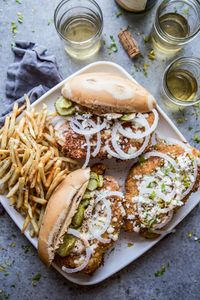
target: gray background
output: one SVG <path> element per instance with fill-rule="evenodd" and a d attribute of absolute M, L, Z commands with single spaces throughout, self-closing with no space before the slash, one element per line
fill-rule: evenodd
<path fill-rule="evenodd" d="M 198 205 L 188 217 L 177 227 L 176 232 L 168 236 L 151 250 L 126 268 L 101 284 L 91 287 L 85 287 L 77 286 L 67 281 L 53 269 L 48 270 L 38 259 L 36 251 L 21 234 L 10 218 L 5 213 L 0 219 L 0 299 L 107 299 L 146 299 L 150 300 L 157 299 L 200 299 L 200 243 L 193 237 L 188 237 L 188 232 L 192 231 L 196 236 L 200 236 L 200 227 L 199 223 L 200 206 Z M 24 19 L 23 24 L 18 24 L 18 32 L 15 38 L 27 41 L 34 41 L 47 47 L 50 53 L 55 53 L 61 74 L 64 78 L 88 63 L 100 60 L 109 60 L 117 63 L 124 67 L 129 73 L 134 73 L 134 77 L 154 94 L 160 104 L 189 141 L 199 148 L 198 144 L 193 143 L 192 136 L 200 129 L 198 113 L 199 108 L 192 108 L 179 111 L 164 105 L 160 93 L 162 82 L 162 74 L 169 60 L 159 61 L 149 61 L 147 54 L 152 46 L 144 43 L 143 36 L 150 32 L 155 12 L 155 7 L 145 15 L 124 14 L 117 18 L 116 13 L 120 10 L 113 0 L 99 0 L 105 20 L 103 38 L 106 43 L 98 54 L 87 60 L 80 62 L 70 59 L 65 53 L 61 45 L 52 21 L 54 9 L 59 1 L 53 0 L 21 0 L 21 4 L 17 4 L 15 0 L 0 0 L 0 98 L 2 105 L 1 110 L 6 103 L 4 99 L 4 93 L 7 67 L 13 60 L 11 45 L 13 38 L 11 31 L 11 21 L 17 21 L 17 12 L 22 12 Z M 131 25 L 131 30 L 139 44 L 144 57 L 131 61 L 118 43 L 117 34 L 121 28 Z M 200 36 L 193 41 L 178 55 L 200 56 Z M 118 52 L 110 55 L 107 48 L 110 44 L 110 35 L 114 35 L 119 48 Z M 136 72 L 134 66 L 140 67 L 145 63 L 149 63 L 148 76 L 144 76 L 143 72 Z M 162 276 L 156 277 L 155 272 L 161 269 L 162 264 L 166 265 L 166 271 Z M 41 279 L 34 284 L 32 278 L 37 272 L 41 272 Z M 6 266 L 6 271 L 2 271 L 2 265 Z M 189 125 L 193 126 L 192 130 L 187 129 Z M 182 123 L 183 117 L 187 119 Z"/>

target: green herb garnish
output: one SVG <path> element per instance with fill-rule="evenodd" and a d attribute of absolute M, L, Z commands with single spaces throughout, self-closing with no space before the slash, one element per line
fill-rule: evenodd
<path fill-rule="evenodd" d="M 15 22 L 11 22 L 11 30 L 14 36 L 16 36 L 17 32 L 17 26 Z"/>
<path fill-rule="evenodd" d="M 187 122 L 187 118 L 183 117 L 177 119 L 177 123 L 181 124 L 185 122 L 186 120 Z"/>
<path fill-rule="evenodd" d="M 159 277 L 163 275 L 164 274 L 166 270 L 166 266 L 163 264 L 160 269 L 161 270 L 159 270 L 154 273 L 155 277 Z"/>
<path fill-rule="evenodd" d="M 117 18 L 123 15 L 123 12 L 121 11 L 115 14 L 115 15 Z"/>
<path fill-rule="evenodd" d="M 156 196 L 156 192 L 154 190 L 149 196 L 150 199 L 153 200 L 154 200 L 155 196 Z"/>
<path fill-rule="evenodd" d="M 164 194 L 166 191 L 166 187 L 165 183 L 162 183 L 161 186 L 161 190 Z"/>
<path fill-rule="evenodd" d="M 188 126 L 188 130 L 190 131 L 194 128 L 192 126 Z"/>
<path fill-rule="evenodd" d="M 21 0 L 16 0 L 17 5 L 18 4 L 21 4 Z"/>
<path fill-rule="evenodd" d="M 111 43 L 109 47 L 108 48 L 111 52 L 109 53 L 116 52 L 118 51 L 118 48 L 114 38 L 113 35 L 110 35 Z"/>
<path fill-rule="evenodd" d="M 127 247 L 131 247 L 135 244 L 131 243 L 126 244 L 129 246 Z"/>
<path fill-rule="evenodd" d="M 153 49 L 148 53 L 148 58 L 151 60 L 155 60 L 155 53 Z"/>
<path fill-rule="evenodd" d="M 39 272 L 35 274 L 32 278 L 32 283 L 33 285 L 41 279 L 41 274 Z"/>
<path fill-rule="evenodd" d="M 23 22 L 23 16 L 21 12 L 19 12 L 18 11 L 17 16 L 18 23 L 22 24 Z"/>
<path fill-rule="evenodd" d="M 193 138 L 192 138 L 194 142 L 199 143 L 200 143 L 200 136 L 199 138 L 198 134 L 194 134 Z"/>

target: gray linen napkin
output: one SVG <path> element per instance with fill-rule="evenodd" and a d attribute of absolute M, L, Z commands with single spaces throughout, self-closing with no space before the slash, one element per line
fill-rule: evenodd
<path fill-rule="evenodd" d="M 57 65 L 55 56 L 46 54 L 47 49 L 44 47 L 31 42 L 26 42 L 18 41 L 13 49 L 14 57 L 14 61 L 8 68 L 7 74 L 6 89 L 6 97 L 8 101 L 8 105 L 5 106 L 5 110 L 0 115 L 0 126 L 2 126 L 6 115 L 11 111 L 13 106 L 13 102 L 16 101 L 21 105 L 25 102 L 23 96 L 25 93 L 29 96 L 31 103 L 33 102 L 41 96 L 47 91 L 61 81 L 63 79 L 59 73 Z"/>
<path fill-rule="evenodd" d="M 24 99 L 23 95 L 26 93 L 29 96 L 31 103 L 36 100 L 52 87 L 58 83 L 63 79 L 59 73 L 55 57 L 54 55 L 49 55 L 45 52 L 48 50 L 44 47 L 31 42 L 24 42 L 18 41 L 13 49 L 14 57 L 14 61 L 8 68 L 7 74 L 6 89 L 6 96 L 8 101 L 8 105 L 5 105 L 5 110 L 0 115 L 0 127 L 4 124 L 5 116 L 11 111 L 13 106 L 13 102 L 17 101 L 20 106 L 24 103 Z M 4 212 L 3 208 L 0 203 L 0 216 Z"/>

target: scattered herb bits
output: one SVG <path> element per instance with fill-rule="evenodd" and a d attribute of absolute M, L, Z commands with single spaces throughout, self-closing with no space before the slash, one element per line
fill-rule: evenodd
<path fill-rule="evenodd" d="M 109 54 L 111 54 L 113 52 L 117 52 L 118 50 L 118 48 L 115 40 L 113 36 L 114 35 L 110 35 L 111 44 L 110 45 L 108 48 L 110 50 Z"/>

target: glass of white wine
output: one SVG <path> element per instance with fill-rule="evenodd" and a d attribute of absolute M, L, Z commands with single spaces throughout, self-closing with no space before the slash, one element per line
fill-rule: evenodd
<path fill-rule="evenodd" d="M 196 37 L 200 30 L 200 2 L 197 0 L 164 0 L 158 8 L 156 14 L 155 20 L 152 33 L 152 41 L 154 49 L 159 55 L 159 52 L 165 54 L 163 55 L 171 57 L 174 55 L 186 44 Z"/>
<path fill-rule="evenodd" d="M 200 59 L 195 57 L 182 57 L 175 60 L 169 65 L 165 71 L 163 79 L 163 87 L 164 93 L 168 100 L 172 101 L 175 104 L 183 106 L 190 106 L 196 104 L 200 102 Z"/>
<path fill-rule="evenodd" d="M 71 56 L 77 59 L 84 59 L 91 56 L 99 50 L 101 45 L 101 36 L 103 28 L 103 15 L 101 10 L 98 4 L 93 0 L 62 0 L 58 5 L 55 11 L 54 16 L 54 21 L 55 27 L 64 45 L 66 52 Z"/>

